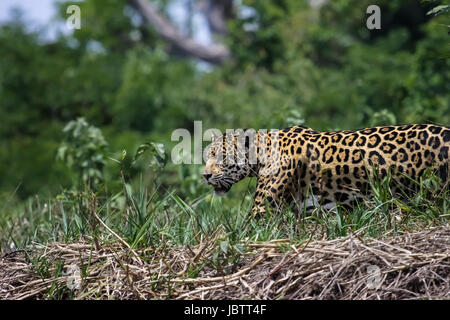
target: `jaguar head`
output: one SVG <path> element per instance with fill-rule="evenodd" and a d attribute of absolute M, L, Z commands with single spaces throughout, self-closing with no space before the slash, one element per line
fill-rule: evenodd
<path fill-rule="evenodd" d="M 213 139 L 206 157 L 206 164 L 203 173 L 204 180 L 213 187 L 216 195 L 223 195 L 228 192 L 233 185 L 246 177 L 251 176 L 254 169 L 249 156 L 249 142 L 250 140 L 248 136 L 243 136 L 242 133 L 229 133 Z"/>

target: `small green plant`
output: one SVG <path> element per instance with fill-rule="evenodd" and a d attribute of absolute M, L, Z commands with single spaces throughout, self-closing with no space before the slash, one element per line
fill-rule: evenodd
<path fill-rule="evenodd" d="M 397 122 L 395 114 L 390 111 L 386 109 L 381 110 L 373 113 L 373 114 L 370 121 L 370 126 L 383 125 L 384 123 L 384 125 L 388 124 L 395 125 Z"/>
<path fill-rule="evenodd" d="M 57 159 L 63 161 L 68 167 L 73 169 L 78 175 L 78 186 L 87 185 L 92 189 L 96 189 L 104 180 L 103 169 L 106 163 L 105 154 L 107 144 L 100 129 L 88 124 L 84 118 L 80 118 L 71 121 L 64 127 L 65 139 L 61 144 L 57 152 Z"/>

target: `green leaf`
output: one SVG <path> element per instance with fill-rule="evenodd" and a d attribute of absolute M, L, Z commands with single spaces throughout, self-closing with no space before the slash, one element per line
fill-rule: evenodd
<path fill-rule="evenodd" d="M 241 254 L 244 254 L 244 246 L 241 244 L 237 244 L 234 246 L 236 250 L 237 251 Z"/>
<path fill-rule="evenodd" d="M 443 13 L 448 12 L 450 12 L 450 5 L 442 5 L 435 7 L 431 10 L 427 12 L 427 16 L 428 15 L 432 14 L 436 16 Z"/>
<path fill-rule="evenodd" d="M 126 150 L 122 150 L 121 161 L 122 161 L 126 158 L 127 152 Z"/>
<path fill-rule="evenodd" d="M 138 159 L 145 153 L 149 153 L 152 157 L 150 161 L 150 166 L 154 166 L 163 167 L 165 164 L 166 158 L 164 145 L 160 143 L 148 142 L 147 143 L 141 144 L 138 148 L 136 152 L 134 157 L 133 164 L 135 164 Z"/>
<path fill-rule="evenodd" d="M 227 254 L 228 248 L 229 243 L 228 240 L 223 240 L 225 241 L 221 241 L 219 244 L 219 246 L 220 248 L 223 253 Z"/>

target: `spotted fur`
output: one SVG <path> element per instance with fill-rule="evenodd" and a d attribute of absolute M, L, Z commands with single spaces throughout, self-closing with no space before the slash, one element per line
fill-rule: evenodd
<path fill-rule="evenodd" d="M 416 185 L 409 179 L 418 180 L 428 167 L 437 173 L 446 189 L 449 185 L 450 147 L 450 128 L 436 125 L 417 124 L 413 125 L 375 127 L 352 131 L 341 131 L 319 132 L 303 126 L 296 126 L 285 129 L 256 134 L 253 138 L 246 138 L 244 148 L 239 148 L 238 140 L 243 134 L 228 134 L 212 142 L 203 177 L 212 185 L 218 194 L 226 193 L 232 185 L 246 177 L 257 177 L 257 186 L 254 198 L 253 215 L 264 213 L 268 204 L 276 208 L 287 202 L 297 208 L 303 209 L 305 205 L 309 210 L 318 206 L 331 208 L 338 204 L 349 207 L 371 192 L 369 181 L 374 175 L 382 178 L 389 174 L 392 176 L 392 191 L 404 194 L 413 194 Z M 256 163 L 249 162 L 249 153 L 256 151 Z M 235 161 L 230 164 L 226 156 L 232 155 Z"/>

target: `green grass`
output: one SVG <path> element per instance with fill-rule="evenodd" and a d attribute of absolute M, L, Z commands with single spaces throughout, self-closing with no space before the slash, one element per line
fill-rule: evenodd
<path fill-rule="evenodd" d="M 142 182 L 134 188 L 130 184 L 123 183 L 123 191 L 106 196 L 87 191 L 78 192 L 66 191 L 52 199 L 33 198 L 19 205 L 6 201 L 2 203 L 0 219 L 0 246 L 4 252 L 16 248 L 24 248 L 34 243 L 45 243 L 54 241 L 67 242 L 74 242 L 83 237 L 96 241 L 115 242 L 120 237 L 132 248 L 139 248 L 182 245 L 197 245 L 203 238 L 222 232 L 218 244 L 225 254 L 238 254 L 245 249 L 245 244 L 250 241 L 264 241 L 286 238 L 293 242 L 302 242 L 311 237 L 331 239 L 347 235 L 358 230 L 361 236 L 378 237 L 388 234 L 395 235 L 449 222 L 449 190 L 439 189 L 436 176 L 428 175 L 422 182 L 415 182 L 418 186 L 418 191 L 412 198 L 401 200 L 393 196 L 389 184 L 388 177 L 383 180 L 374 180 L 370 182 L 374 197 L 361 203 L 350 211 L 338 207 L 335 211 L 326 211 L 320 208 L 308 215 L 304 213 L 297 215 L 289 209 L 285 209 L 281 212 L 268 211 L 266 215 L 258 219 L 249 219 L 248 214 L 252 203 L 250 191 L 244 192 L 236 205 L 225 204 L 226 198 L 215 197 L 211 191 L 198 198 L 184 198 L 174 190 L 168 191 L 158 187 L 148 191 Z M 97 215 L 110 230 L 101 225 L 94 215 Z"/>
<path fill-rule="evenodd" d="M 143 181 L 133 187 L 124 181 L 122 191 L 107 195 L 90 191 L 65 191 L 52 199 L 32 198 L 24 203 L 15 204 L 12 196 L 1 204 L 0 227 L 0 247 L 3 254 L 16 249 L 37 248 L 49 242 L 69 243 L 81 240 L 91 242 L 92 250 L 100 243 L 114 243 L 119 241 L 132 249 L 155 248 L 169 249 L 180 245 L 186 250 L 207 240 L 214 242 L 215 250 L 207 262 L 193 263 L 187 273 L 189 277 L 195 278 L 206 266 L 215 270 L 220 274 L 227 274 L 239 267 L 249 242 L 288 239 L 290 243 L 298 244 L 313 239 L 331 239 L 346 236 L 351 232 L 361 237 L 378 237 L 401 234 L 449 223 L 450 192 L 448 188 L 443 190 L 438 187 L 438 177 L 428 174 L 417 184 L 418 190 L 414 196 L 405 200 L 400 200 L 392 195 L 389 177 L 382 179 L 371 179 L 370 184 L 374 197 L 365 200 L 349 211 L 339 207 L 332 212 L 318 208 L 311 214 L 302 213 L 298 214 L 287 208 L 278 213 L 271 210 L 258 219 L 249 219 L 252 202 L 250 182 L 245 190 L 230 203 L 232 195 L 225 197 L 217 197 L 210 191 L 199 197 L 183 196 L 174 190 L 165 190 L 162 186 L 147 190 Z M 65 264 L 60 260 L 50 261 L 36 252 L 25 250 L 26 259 L 34 273 L 44 280 L 60 278 Z M 72 299 L 73 293 L 55 280 L 44 296 L 50 299 Z M 290 246 L 285 242 L 280 249 L 289 250 Z M 87 276 L 83 268 L 83 277 Z"/>

